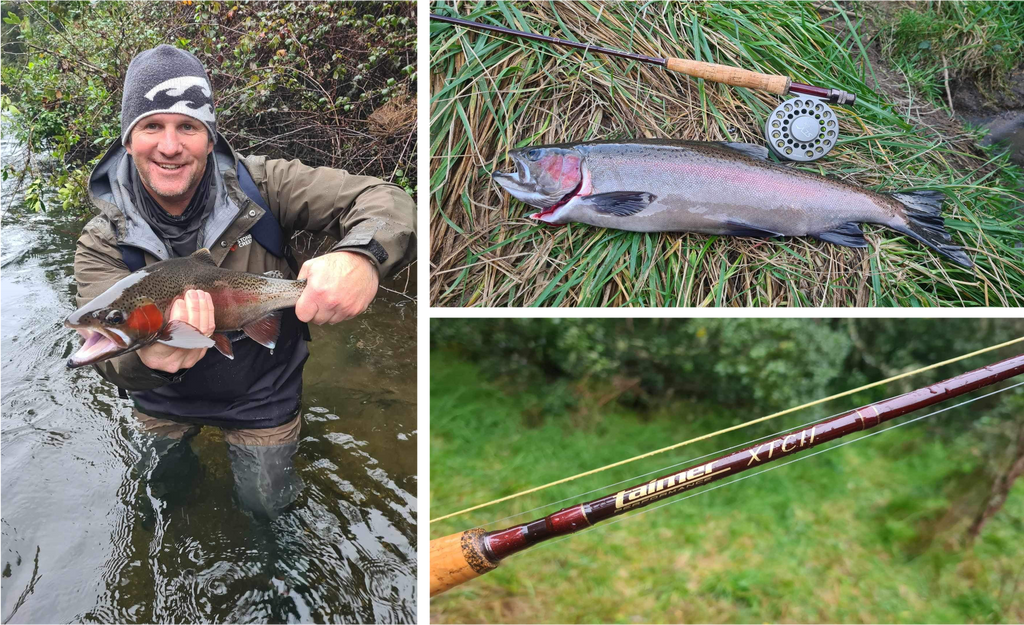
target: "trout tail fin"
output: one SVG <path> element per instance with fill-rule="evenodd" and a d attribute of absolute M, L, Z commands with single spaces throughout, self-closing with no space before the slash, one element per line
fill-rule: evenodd
<path fill-rule="evenodd" d="M 961 266 L 969 269 L 973 267 L 973 263 L 959 246 L 952 244 L 950 235 L 945 228 L 941 212 L 941 206 L 946 197 L 940 191 L 922 191 L 893 193 L 889 195 L 904 205 L 907 218 L 906 224 L 892 225 L 894 229 L 917 240 Z"/>

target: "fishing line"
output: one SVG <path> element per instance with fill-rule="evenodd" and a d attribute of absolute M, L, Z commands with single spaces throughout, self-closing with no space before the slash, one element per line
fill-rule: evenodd
<path fill-rule="evenodd" d="M 842 411 L 821 419 L 814 419 L 803 424 L 785 428 L 764 436 L 751 439 L 726 448 L 711 452 L 699 457 L 691 458 L 649 471 L 641 474 L 599 487 L 552 502 L 481 525 L 480 527 L 488 527 L 500 523 L 546 508 L 554 506 L 626 483 L 630 483 L 650 475 L 663 473 L 678 466 L 688 464 L 694 464 L 698 461 L 711 456 L 724 455 L 725 452 L 766 439 L 771 438 L 792 430 L 798 430 L 822 420 L 832 419 L 849 411 Z"/>
<path fill-rule="evenodd" d="M 538 547 L 550 546 L 576 536 L 609 527 L 620 522 L 632 519 L 657 509 L 699 496 L 730 485 L 813 457 L 887 432 L 962 406 L 1015 388 L 1024 385 L 1023 381 L 1005 388 L 994 391 L 949 407 L 940 409 L 931 413 L 914 418 L 885 429 L 868 434 L 836 445 L 762 470 L 677 499 L 673 499 L 664 503 L 658 504 L 624 517 L 612 520 L 587 528 L 576 533 L 540 544 Z"/>
<path fill-rule="evenodd" d="M 1024 336 L 1015 339 L 894 376 L 818 400 L 810 402 L 707 434 L 703 435 L 672 445 L 600 467 L 572 476 L 535 487 L 446 515 L 432 519 L 430 523 L 462 515 L 466 513 L 487 507 L 590 475 L 700 441 L 722 434 L 743 428 L 836 399 L 847 396 L 920 373 L 1024 341 Z"/>

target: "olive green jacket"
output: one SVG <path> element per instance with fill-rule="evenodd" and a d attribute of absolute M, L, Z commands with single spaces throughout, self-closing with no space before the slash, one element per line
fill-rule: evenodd
<path fill-rule="evenodd" d="M 415 203 L 402 188 L 372 177 L 352 175 L 342 170 L 307 167 L 300 162 L 254 156 L 243 159 L 264 200 L 282 227 L 286 240 L 299 231 L 328 234 L 339 242 L 329 251 L 343 250 L 363 254 L 374 263 L 382 280 L 416 258 Z M 119 142 L 111 147 L 90 176 L 88 195 L 100 213 L 86 225 L 77 244 L 74 267 L 78 290 L 77 302 L 80 307 L 130 273 L 118 245 L 129 245 L 145 250 L 146 265 L 169 258 L 167 249 L 137 211 L 125 185 L 131 164 Z M 272 255 L 247 233 L 265 212 L 238 187 L 235 153 L 221 136 L 213 152 L 218 170 L 215 206 L 199 234 L 199 247 L 209 248 L 217 265 L 224 268 L 261 274 L 275 269 L 291 279 L 295 277 L 286 260 Z M 151 389 L 174 381 L 177 377 L 148 369 L 134 352 L 95 365 L 102 377 L 128 391 Z"/>

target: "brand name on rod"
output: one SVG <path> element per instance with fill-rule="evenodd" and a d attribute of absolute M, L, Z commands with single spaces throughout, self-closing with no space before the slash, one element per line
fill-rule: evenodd
<path fill-rule="evenodd" d="M 747 451 L 751 455 L 746 466 L 750 466 L 756 462 L 760 463 L 766 460 L 771 459 L 777 447 L 782 452 L 789 452 L 798 448 L 813 444 L 816 434 L 816 425 L 808 430 L 805 430 L 776 439 Z"/>
<path fill-rule="evenodd" d="M 721 468 L 717 471 L 713 470 L 714 461 L 704 465 L 700 465 L 663 478 L 657 479 L 641 486 L 621 491 L 616 494 L 615 503 L 616 510 L 634 507 L 667 496 L 685 488 L 691 487 L 722 473 L 729 471 L 730 467 Z"/>
<path fill-rule="evenodd" d="M 639 506 L 700 484 L 714 477 L 729 471 L 737 460 L 731 460 L 730 466 L 714 468 L 715 461 L 701 465 L 655 480 L 643 485 L 618 492 L 615 497 L 615 509 L 620 510 Z M 781 437 L 742 452 L 749 455 L 746 467 L 772 459 L 776 450 L 785 453 L 813 444 L 817 435 L 816 425 L 808 429 Z M 737 459 L 742 463 L 742 457 Z"/>

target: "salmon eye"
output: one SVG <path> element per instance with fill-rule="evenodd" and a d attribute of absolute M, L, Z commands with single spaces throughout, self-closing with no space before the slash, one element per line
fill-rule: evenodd
<path fill-rule="evenodd" d="M 105 319 L 106 323 L 114 325 L 118 325 L 123 323 L 125 319 L 122 312 L 118 310 L 112 310 L 106 315 Z"/>
<path fill-rule="evenodd" d="M 528 160 L 532 161 L 536 161 L 540 158 L 541 152 L 539 149 L 532 149 L 527 152 L 526 156 L 527 156 Z"/>

